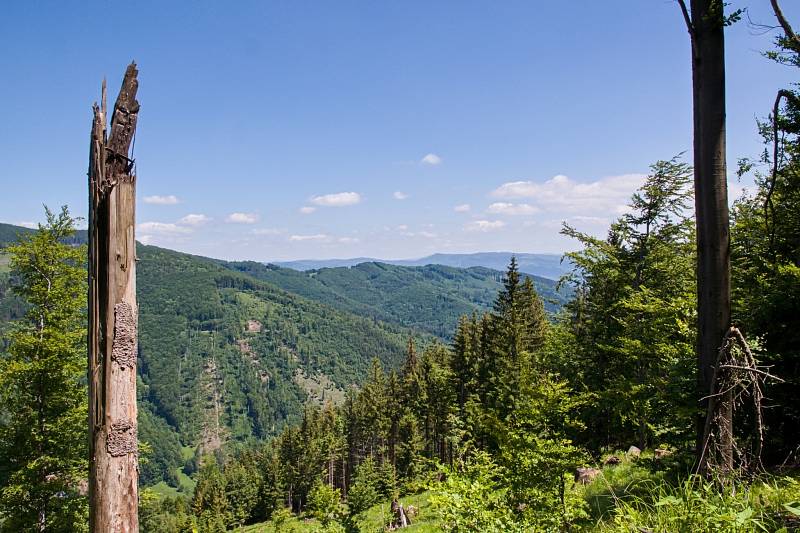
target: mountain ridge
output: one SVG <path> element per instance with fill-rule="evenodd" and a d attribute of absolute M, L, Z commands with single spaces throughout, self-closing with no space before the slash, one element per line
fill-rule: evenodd
<path fill-rule="evenodd" d="M 562 255 L 556 254 L 505 252 L 477 252 L 459 254 L 437 253 L 416 259 L 382 259 L 366 257 L 335 259 L 309 259 L 289 261 L 271 261 L 266 263 L 299 271 L 318 270 L 325 268 L 338 268 L 351 267 L 366 263 L 381 263 L 400 266 L 416 266 L 439 265 L 460 268 L 481 267 L 504 271 L 512 256 L 516 257 L 520 271 L 532 275 L 557 280 L 572 269 L 569 263 L 562 260 Z"/>

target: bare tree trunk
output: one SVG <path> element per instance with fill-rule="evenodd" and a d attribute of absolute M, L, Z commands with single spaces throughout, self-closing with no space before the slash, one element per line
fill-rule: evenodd
<path fill-rule="evenodd" d="M 90 452 L 90 529 L 93 533 L 120 532 L 138 532 L 138 458 L 136 389 L 137 317 L 135 262 L 135 178 L 132 161 L 127 157 L 135 132 L 139 107 L 136 96 L 138 86 L 136 65 L 132 63 L 127 69 L 113 113 L 110 136 L 106 135 L 106 91 L 104 82 L 101 108 L 95 105 L 90 148 L 89 187 L 90 200 L 89 229 L 89 312 L 88 357 Z"/>
<path fill-rule="evenodd" d="M 725 23 L 722 0 L 692 0 L 690 16 L 683 0 L 679 1 L 691 38 L 692 48 L 694 139 L 694 176 L 697 234 L 697 254 L 698 339 L 697 348 L 699 398 L 707 398 L 712 388 L 714 367 L 719 349 L 730 323 L 730 288 L 729 221 L 726 166 L 726 120 L 725 87 L 724 30 Z M 723 469 L 733 469 L 732 432 L 732 403 L 729 393 L 719 399 L 725 423 L 719 427 Z M 701 458 L 705 415 L 700 415 L 697 421 L 697 458 Z M 701 402 L 704 413 L 708 407 L 708 399 Z M 699 463 L 698 470 L 704 472 L 707 465 Z"/>

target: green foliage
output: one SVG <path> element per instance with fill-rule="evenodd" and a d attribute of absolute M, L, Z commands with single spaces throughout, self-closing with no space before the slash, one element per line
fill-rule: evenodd
<path fill-rule="evenodd" d="M 368 457 L 359 465 L 347 494 L 347 500 L 349 511 L 352 516 L 358 515 L 373 506 L 381 500 L 382 496 L 379 492 L 379 484 L 380 486 L 379 474 L 371 457 Z"/>
<path fill-rule="evenodd" d="M 239 442 L 276 435 L 287 422 L 300 420 L 306 396 L 295 377 L 299 370 L 310 376 L 322 374 L 342 388 L 363 380 L 373 356 L 378 357 L 382 366 L 396 366 L 401 359 L 410 331 L 341 312 L 282 291 L 269 284 L 220 266 L 218 262 L 152 247 L 138 246 L 138 292 L 140 307 L 140 424 L 143 438 L 152 444 L 156 453 L 143 472 L 143 481 L 151 483 L 163 479 L 175 485 L 174 471 L 184 465 L 177 453 L 178 444 L 203 445 L 203 452 L 211 452 L 223 442 Z M 247 331 L 248 321 L 258 321 L 261 330 Z M 177 433 L 178 443 L 170 433 Z"/>
<path fill-rule="evenodd" d="M 151 489 L 146 488 L 139 491 L 139 516 L 140 528 L 143 533 L 193 533 L 199 530 L 196 517 L 191 512 L 189 502 L 185 497 L 164 498 Z"/>
<path fill-rule="evenodd" d="M 449 340 L 461 315 L 489 310 L 497 292 L 501 286 L 500 272 L 483 267 L 457 268 L 433 264 L 414 267 L 368 262 L 345 268 L 325 268 L 303 272 L 252 262 L 224 263 L 228 267 L 269 282 L 288 291 L 350 313 L 399 324 Z M 565 294 L 556 290 L 556 282 L 545 278 L 526 275 L 531 278 L 536 290 L 545 298 L 547 310 L 554 313 L 566 300 Z"/>
<path fill-rule="evenodd" d="M 65 207 L 57 215 L 46 209 L 47 223 L 37 231 L 25 234 L 18 243 L 8 247 L 15 294 L 25 301 L 27 309 L 23 318 L 16 322 L 7 334 L 8 355 L 0 357 L 0 518 L 4 529 L 11 531 L 46 528 L 53 531 L 80 531 L 86 528 L 88 510 L 86 498 L 78 492 L 88 473 L 86 428 L 87 412 L 85 377 L 85 307 L 86 279 L 84 265 L 85 250 L 61 242 L 74 234 L 74 221 Z"/>
<path fill-rule="evenodd" d="M 198 517 L 198 521 L 206 528 L 216 531 L 220 526 L 224 530 L 227 523 L 231 521 L 231 517 L 228 506 L 228 500 L 226 492 L 226 480 L 216 461 L 212 456 L 204 457 L 203 463 L 198 473 L 197 481 L 191 506 L 194 514 Z"/>
<path fill-rule="evenodd" d="M 501 441 L 500 461 L 505 468 L 505 482 L 510 490 L 509 496 L 525 517 L 525 521 L 560 529 L 584 515 L 580 507 L 565 499 L 565 475 L 585 460 L 585 454 L 566 437 L 567 428 L 579 424 L 574 419 L 576 408 L 576 400 L 570 396 L 565 384 L 545 375 L 525 380 L 527 392 L 524 396 L 524 401 L 513 414 Z"/>
<path fill-rule="evenodd" d="M 558 333 L 562 346 L 561 356 L 550 350 L 549 359 L 555 370 L 568 379 L 570 388 L 582 394 L 585 399 L 582 419 L 587 429 L 585 442 L 596 455 L 603 446 L 626 447 L 634 442 L 641 448 L 664 440 L 684 446 L 693 431 L 693 379 L 695 320 L 694 244 L 693 223 L 686 215 L 691 192 L 688 185 L 692 170 L 675 159 L 656 163 L 641 189 L 632 198 L 630 212 L 612 225 L 607 239 L 601 240 L 564 226 L 563 233 L 576 239 L 584 246 L 581 251 L 568 254 L 577 269 L 567 281 L 575 287 L 576 298 L 567 306 L 568 313 Z"/>
<path fill-rule="evenodd" d="M 224 469 L 225 485 L 225 491 L 227 503 L 227 511 L 231 518 L 231 525 L 240 526 L 250 521 L 255 507 L 258 501 L 258 495 L 261 482 L 258 472 L 251 467 L 254 461 L 248 454 L 226 464 Z"/>
<path fill-rule="evenodd" d="M 800 379 L 800 318 L 797 312 L 800 301 L 800 94 L 796 83 L 792 87 L 783 89 L 777 116 L 771 116 L 767 122 L 759 124 L 766 148 L 757 162 L 747 161 L 744 171 L 754 170 L 755 191 L 738 199 L 732 208 L 731 246 L 732 280 L 732 317 L 747 337 L 763 339 L 764 352 L 761 363 L 770 367 L 770 373 L 782 378 L 784 382 L 768 382 L 765 395 L 781 408 L 765 410 L 766 435 L 765 458 L 770 462 L 783 462 L 788 455 L 796 452 L 800 436 L 800 409 L 796 400 Z M 777 40 L 777 49 L 766 55 L 794 69 L 800 67 L 800 50 L 784 36 Z"/>
<path fill-rule="evenodd" d="M 757 482 L 752 485 L 740 484 L 721 488 L 698 478 L 689 478 L 676 487 L 664 484 L 650 485 L 648 497 L 618 501 L 612 518 L 601 525 L 600 531 L 627 531 L 637 528 L 645 528 L 654 531 L 707 531 L 722 532 L 789 531 L 786 527 L 792 520 L 791 504 L 784 504 L 779 507 L 770 505 L 771 488 Z M 792 481 L 796 491 L 797 483 Z M 781 500 L 786 501 L 785 493 Z"/>
<path fill-rule="evenodd" d="M 487 532 L 504 532 L 522 528 L 515 527 L 515 520 L 507 496 L 507 489 L 503 482 L 503 470 L 486 452 L 478 451 L 469 458 L 453 467 L 442 466 L 447 478 L 443 483 L 432 488 L 431 501 L 442 517 L 442 526 L 445 531 L 462 532 L 482 531 Z"/>
<path fill-rule="evenodd" d="M 332 487 L 320 480 L 314 485 L 309 494 L 308 499 L 307 511 L 325 527 L 340 519 L 342 515 L 341 500 L 340 490 Z"/>

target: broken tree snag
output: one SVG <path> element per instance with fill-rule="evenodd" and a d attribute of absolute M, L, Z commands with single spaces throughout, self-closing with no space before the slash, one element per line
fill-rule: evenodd
<path fill-rule="evenodd" d="M 133 160 L 129 153 L 134 138 L 139 108 L 136 96 L 138 87 L 136 66 L 133 62 L 127 69 L 111 117 L 110 132 L 106 128 L 107 114 L 105 81 L 103 85 L 101 106 L 94 105 L 90 144 L 89 173 L 89 317 L 88 352 L 90 457 L 89 496 L 90 502 L 90 529 L 93 533 L 108 532 L 138 532 L 138 460 L 136 386 L 137 324 L 135 250 L 135 176 Z"/>

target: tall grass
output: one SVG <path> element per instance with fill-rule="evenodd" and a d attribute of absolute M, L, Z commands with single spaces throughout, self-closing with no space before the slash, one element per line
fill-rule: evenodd
<path fill-rule="evenodd" d="M 693 475 L 677 485 L 656 481 L 641 481 L 639 488 L 643 490 L 624 498 L 615 498 L 611 515 L 597 523 L 597 531 L 662 532 L 666 533 L 679 532 L 766 532 L 795 531 L 800 525 L 800 483 L 791 478 L 772 478 L 767 481 L 756 481 L 749 483 L 735 483 L 722 488 Z"/>

